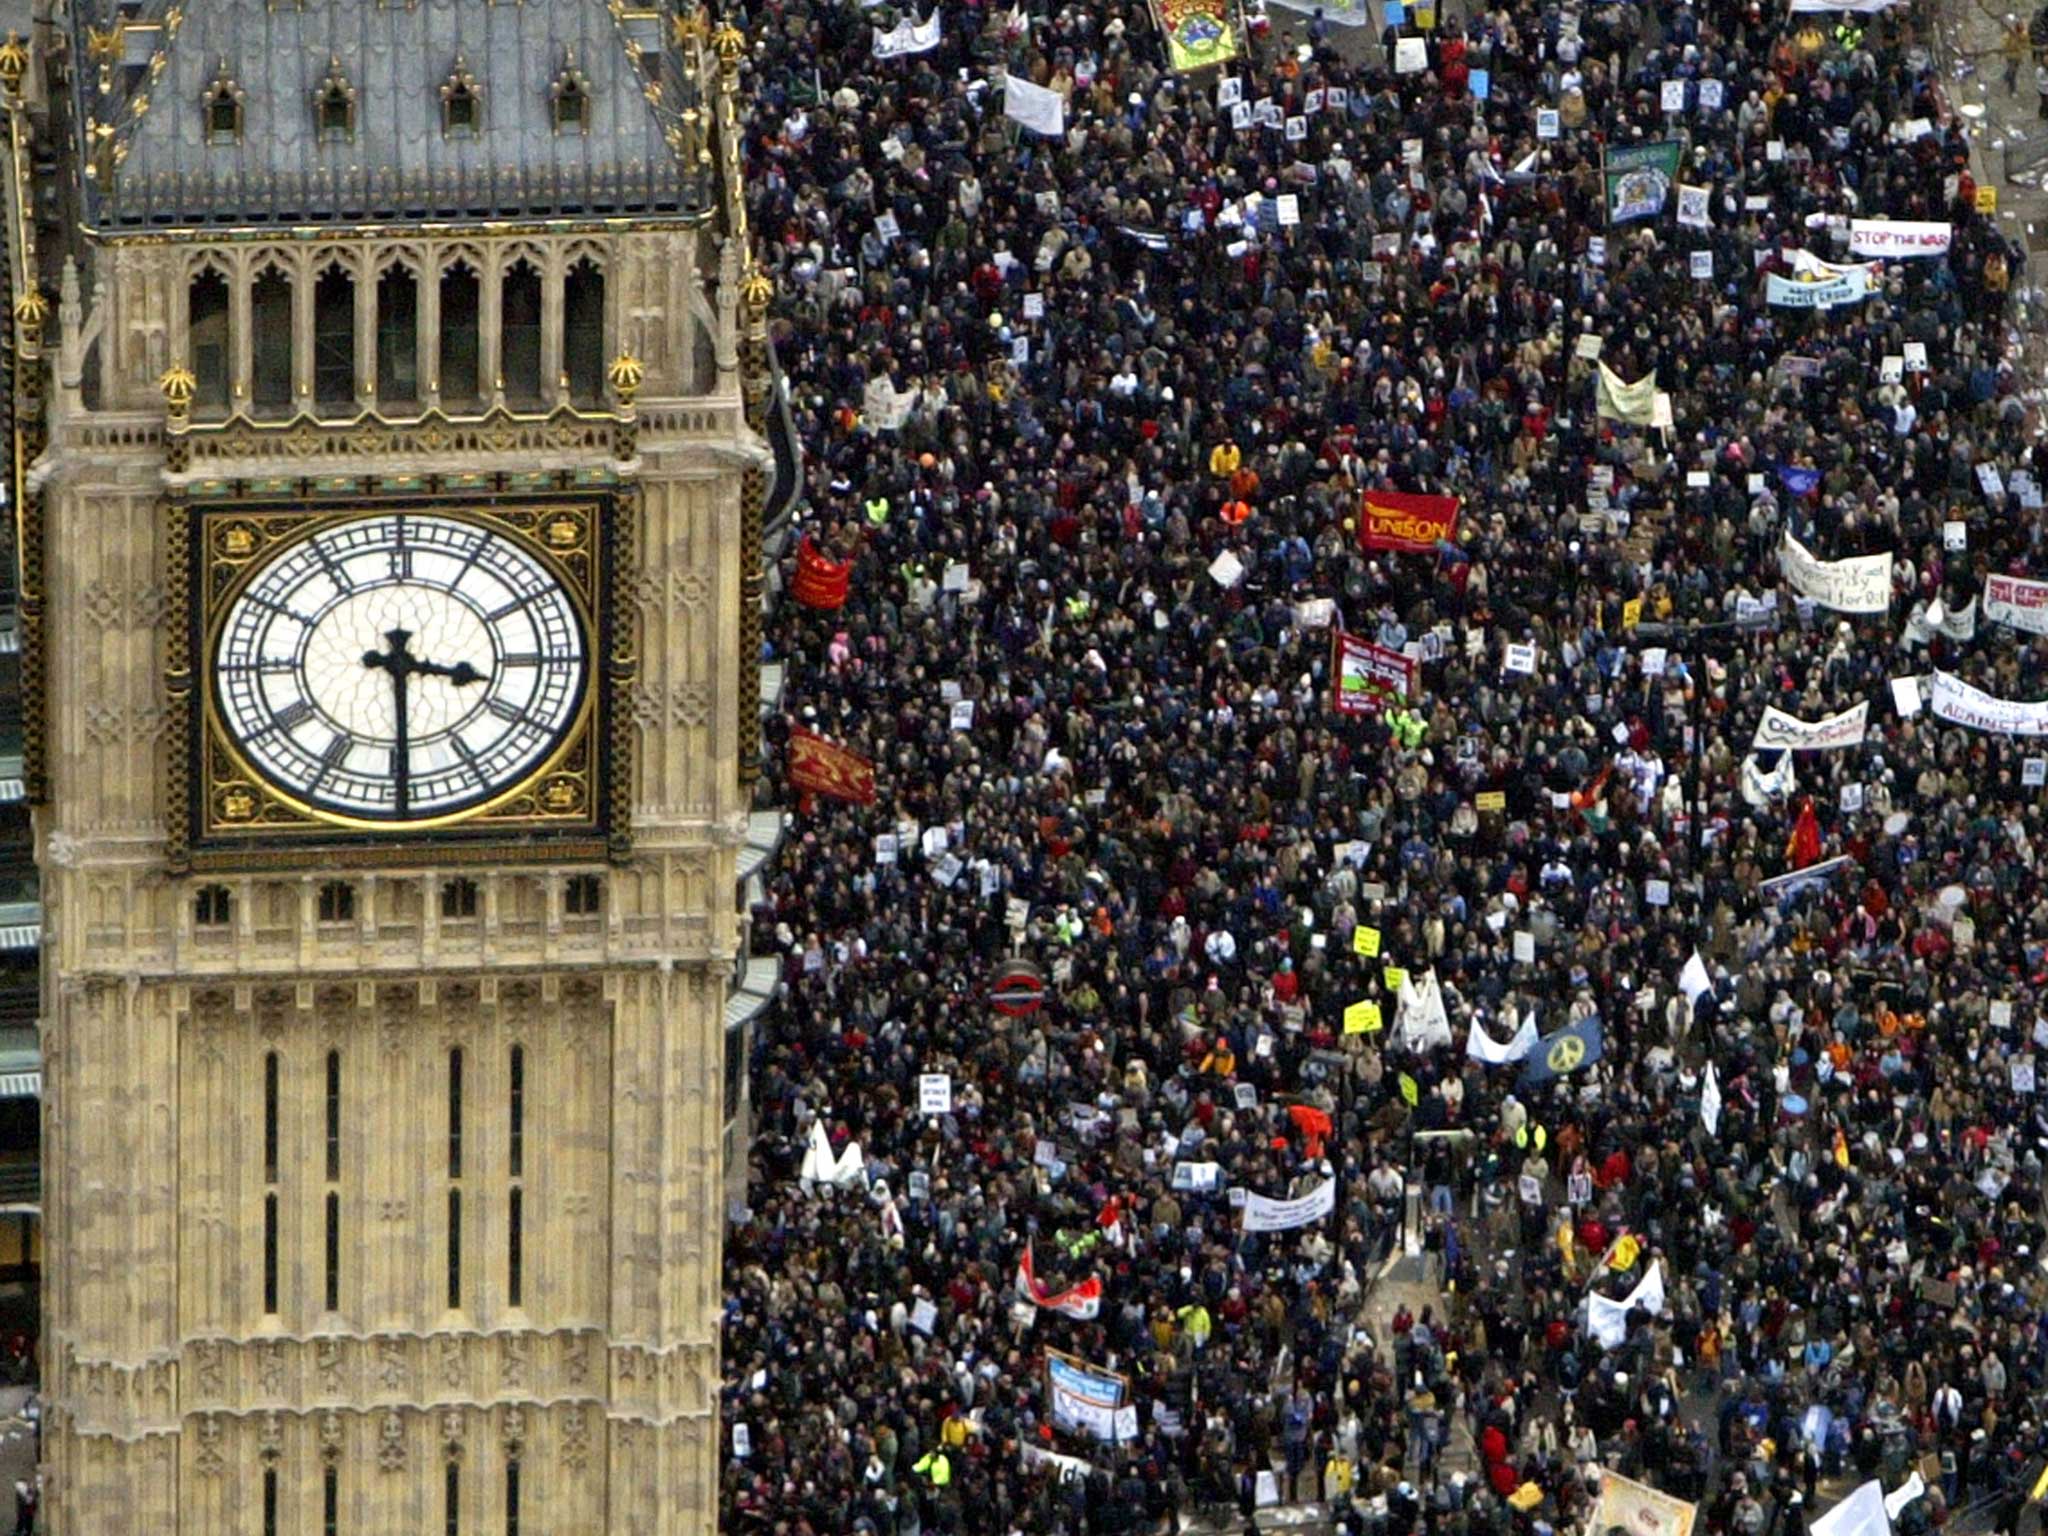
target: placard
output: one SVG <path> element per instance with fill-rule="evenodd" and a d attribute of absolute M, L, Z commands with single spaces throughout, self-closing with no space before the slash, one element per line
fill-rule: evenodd
<path fill-rule="evenodd" d="M 971 731 L 974 724 L 976 704 L 975 700 L 963 699 L 950 705 L 950 728 L 955 731 Z"/>
<path fill-rule="evenodd" d="M 1533 643 L 1510 643 L 1506 648 L 1504 666 L 1507 673 L 1534 674 L 1537 650 Z"/>
<path fill-rule="evenodd" d="M 1422 73 L 1427 67 L 1427 45 L 1424 39 L 1416 37 L 1401 37 L 1396 42 L 1395 69 L 1396 74 Z"/>
<path fill-rule="evenodd" d="M 2022 776 L 2023 787 L 2041 787 L 2048 784 L 2048 758 L 2032 757 L 2024 760 Z"/>
<path fill-rule="evenodd" d="M 1476 797 L 1475 806 L 1480 813 L 1503 813 L 1506 808 L 1506 796 L 1504 791 L 1480 792 Z"/>
<path fill-rule="evenodd" d="M 1568 1179 L 1568 1202 L 1574 1205 L 1581 1206 L 1590 1204 L 1593 1198 L 1592 1181 L 1590 1174 L 1584 1173 L 1572 1173 Z"/>
<path fill-rule="evenodd" d="M 1536 958 L 1535 942 L 1532 931 L 1516 930 L 1512 937 L 1512 953 L 1515 963 L 1533 964 Z"/>
<path fill-rule="evenodd" d="M 1518 1178 L 1518 1192 L 1522 1203 L 1530 1205 L 1540 1205 L 1544 1202 L 1541 1182 L 1535 1175 L 1523 1174 Z"/>
<path fill-rule="evenodd" d="M 874 848 L 874 862 L 878 865 L 894 865 L 898 858 L 898 839 L 894 833 L 878 834 L 873 840 Z"/>
<path fill-rule="evenodd" d="M 1652 878 L 1645 882 L 1645 900 L 1648 905 L 1659 907 L 1669 907 L 1671 900 L 1671 893 L 1669 881 L 1659 878 Z"/>
<path fill-rule="evenodd" d="M 751 1456 L 751 1434 L 749 1424 L 742 1422 L 737 1422 L 732 1425 L 731 1436 L 733 1457 L 744 1460 Z"/>
<path fill-rule="evenodd" d="M 1041 319 L 1045 312 L 1043 293 L 1027 293 L 1023 299 L 1023 316 L 1027 319 Z"/>
<path fill-rule="evenodd" d="M 1383 1027 L 1383 1015 L 1380 1003 L 1367 999 L 1348 1005 L 1343 1016 L 1343 1028 L 1346 1035 L 1364 1034 L 1376 1032 Z"/>
<path fill-rule="evenodd" d="M 1557 109 L 1538 109 L 1536 116 L 1536 127 L 1537 137 L 1541 140 L 1552 140 L 1560 137 L 1561 116 Z"/>
<path fill-rule="evenodd" d="M 1702 250 L 1689 253 L 1689 265 L 1691 278 L 1710 281 L 1713 276 L 1713 256 L 1711 250 Z"/>
<path fill-rule="evenodd" d="M 1684 112 L 1686 83 L 1681 79 L 1661 81 L 1660 98 L 1662 111 L 1667 114 L 1675 114 Z"/>
<path fill-rule="evenodd" d="M 1943 525 L 1943 541 L 1945 550 L 1952 552 L 1964 551 L 1967 547 L 1967 524 L 1960 520 L 1946 520 Z"/>
<path fill-rule="evenodd" d="M 1353 947 L 1356 954 L 1366 958 L 1378 958 L 1383 938 L 1379 929 L 1360 923 L 1354 929 Z"/>
<path fill-rule="evenodd" d="M 1281 194 L 1277 200 L 1277 210 L 1278 222 L 1281 227 L 1294 227 L 1300 224 L 1299 200 L 1296 194 Z"/>
<path fill-rule="evenodd" d="M 953 1093 L 950 1075 L 943 1073 L 926 1073 L 919 1076 L 919 1101 L 920 1113 L 926 1115 L 947 1115 L 953 1112 Z"/>
<path fill-rule="evenodd" d="M 921 1297 L 912 1308 L 909 1319 L 909 1326 L 929 1337 L 934 1331 L 937 1318 L 937 1309 L 931 1300 Z"/>

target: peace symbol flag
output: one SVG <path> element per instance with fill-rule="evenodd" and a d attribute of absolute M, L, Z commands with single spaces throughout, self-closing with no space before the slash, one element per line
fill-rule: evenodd
<path fill-rule="evenodd" d="M 1591 1017 L 1541 1040 L 1526 1058 L 1520 1080 L 1520 1087 L 1534 1087 L 1566 1075 L 1600 1058 L 1604 1049 L 1604 1037 L 1598 1017 Z"/>

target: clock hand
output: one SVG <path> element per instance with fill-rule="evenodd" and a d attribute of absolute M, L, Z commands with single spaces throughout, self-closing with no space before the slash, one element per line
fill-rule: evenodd
<path fill-rule="evenodd" d="M 484 675 L 466 660 L 450 666 L 413 657 L 407 648 L 412 632 L 395 628 L 384 635 L 390 648 L 383 652 L 366 650 L 362 659 L 365 667 L 387 671 L 393 679 L 395 723 L 394 767 L 394 814 L 401 820 L 409 813 L 409 735 L 407 678 L 413 674 L 442 677 L 459 687 L 485 680 Z"/>

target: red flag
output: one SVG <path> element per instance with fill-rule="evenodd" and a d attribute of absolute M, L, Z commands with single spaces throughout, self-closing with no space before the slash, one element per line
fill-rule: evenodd
<path fill-rule="evenodd" d="M 806 534 L 800 541 L 797 556 L 797 566 L 791 589 L 798 601 L 813 609 L 836 610 L 846 602 L 850 585 L 851 561 L 835 561 L 818 549 Z"/>
<path fill-rule="evenodd" d="M 1812 798 L 1804 797 L 1794 828 L 1786 846 L 1786 855 L 1789 870 L 1799 870 L 1819 861 L 1822 853 L 1822 838 Z"/>
<path fill-rule="evenodd" d="M 1017 1293 L 1043 1308 L 1050 1309 L 1079 1320 L 1092 1320 L 1099 1315 L 1102 1293 L 1102 1283 L 1099 1277 L 1092 1276 L 1061 1292 L 1049 1293 L 1035 1278 L 1032 1247 L 1028 1242 L 1019 1263 L 1016 1284 Z"/>
<path fill-rule="evenodd" d="M 788 774 L 791 784 L 800 790 L 863 805 L 872 805 L 877 797 L 873 764 L 861 755 L 806 730 L 794 727 L 789 734 Z"/>
<path fill-rule="evenodd" d="M 1325 1139 L 1333 1134 L 1334 1127 L 1330 1115 L 1306 1103 L 1289 1106 L 1288 1115 L 1304 1138 L 1306 1154 L 1311 1160 L 1323 1156 Z"/>
<path fill-rule="evenodd" d="M 1358 531 L 1362 548 L 1417 553 L 1434 553 L 1439 541 L 1449 541 L 1454 533 L 1460 506 L 1457 497 L 1372 490 L 1363 493 Z"/>

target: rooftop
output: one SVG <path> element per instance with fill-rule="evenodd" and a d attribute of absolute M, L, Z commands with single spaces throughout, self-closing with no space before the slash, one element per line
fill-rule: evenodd
<path fill-rule="evenodd" d="M 74 9 L 76 111 L 89 219 L 100 228 L 297 225 L 333 221 L 690 215 L 708 208 L 716 194 L 705 174 L 681 159 L 699 128 L 697 87 L 663 12 L 581 0 L 133 0 L 82 0 Z"/>

